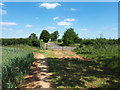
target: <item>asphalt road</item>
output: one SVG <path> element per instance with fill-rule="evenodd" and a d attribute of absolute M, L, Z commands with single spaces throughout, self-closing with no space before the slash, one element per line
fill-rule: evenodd
<path fill-rule="evenodd" d="M 60 46 L 57 45 L 52 42 L 47 43 L 51 46 L 47 48 L 50 49 L 57 49 L 68 50 L 72 50 L 76 48 L 77 47 L 72 47 Z"/>

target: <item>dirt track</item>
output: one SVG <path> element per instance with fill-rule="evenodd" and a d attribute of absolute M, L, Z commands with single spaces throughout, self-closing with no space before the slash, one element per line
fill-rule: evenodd
<path fill-rule="evenodd" d="M 35 89 L 40 88 L 50 88 L 51 86 L 50 78 L 48 77 L 52 74 L 50 73 L 48 73 L 48 67 L 46 61 L 45 56 L 39 53 L 37 54 L 35 54 L 35 61 L 34 61 L 29 73 L 29 75 L 25 76 L 24 79 L 24 83 L 21 87 L 21 89 L 30 88 L 31 90 L 31 88 Z"/>
<path fill-rule="evenodd" d="M 34 61 L 32 66 L 31 67 L 29 74 L 30 75 L 25 76 L 24 79 L 24 83 L 21 87 L 21 89 L 30 88 L 34 89 L 43 88 L 52 88 L 52 86 L 51 79 L 49 78 L 52 73 L 49 73 L 48 70 L 49 68 L 47 64 L 46 58 L 43 54 L 37 53 L 35 54 L 34 55 L 35 61 Z M 89 60 L 79 56 L 75 54 L 76 53 L 69 50 L 53 50 L 54 55 L 58 57 L 59 58 L 76 58 L 89 61 Z M 46 53 L 51 53 L 47 51 L 46 51 Z"/>

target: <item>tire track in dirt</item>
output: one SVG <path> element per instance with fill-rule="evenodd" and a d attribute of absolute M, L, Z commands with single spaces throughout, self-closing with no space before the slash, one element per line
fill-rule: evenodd
<path fill-rule="evenodd" d="M 49 77 L 51 77 L 49 76 L 53 74 L 49 73 L 48 72 L 48 67 L 47 62 L 45 56 L 39 53 L 37 53 L 36 55 L 35 53 L 34 59 L 35 57 L 35 61 L 34 61 L 32 66 L 31 67 L 29 74 L 30 75 L 25 76 L 24 79 L 24 83 L 21 87 L 21 90 L 22 90 L 25 89 L 23 90 L 30 88 L 28 89 L 32 89 L 47 88 L 51 88 L 52 87 L 51 80 Z"/>

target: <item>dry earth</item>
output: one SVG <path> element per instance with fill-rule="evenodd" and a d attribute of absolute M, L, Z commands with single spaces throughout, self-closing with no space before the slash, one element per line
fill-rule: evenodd
<path fill-rule="evenodd" d="M 70 51 L 72 50 L 54 50 L 54 54 L 58 56 L 58 58 L 71 58 L 78 59 L 76 58 L 86 61 L 93 61 L 91 59 L 87 59 L 83 57 L 81 57 L 77 55 L 75 54 L 77 53 Z"/>
<path fill-rule="evenodd" d="M 45 56 L 39 53 L 36 53 L 34 59 L 35 57 L 35 61 L 34 61 L 29 73 L 29 75 L 25 76 L 24 79 L 24 83 L 21 87 L 21 89 L 24 89 L 25 90 L 25 88 L 33 89 L 44 88 L 50 88 L 52 85 L 50 81 L 51 79 L 48 77 L 52 74 L 50 73 L 48 73 L 48 66 L 46 62 Z"/>

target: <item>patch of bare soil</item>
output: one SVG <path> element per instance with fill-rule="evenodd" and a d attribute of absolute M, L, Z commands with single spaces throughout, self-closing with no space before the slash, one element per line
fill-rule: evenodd
<path fill-rule="evenodd" d="M 58 57 L 64 57 L 64 53 L 63 55 L 62 50 L 54 50 L 54 54 Z"/>
<path fill-rule="evenodd" d="M 53 50 L 55 51 L 54 54 L 58 56 L 60 58 L 67 58 L 80 59 L 86 61 L 93 61 L 91 59 L 87 59 L 83 57 L 76 55 L 76 53 L 71 51 L 72 50 Z M 63 54 L 63 52 L 64 52 L 64 53 Z M 64 56 L 64 54 L 65 54 L 65 55 Z"/>
<path fill-rule="evenodd" d="M 51 79 L 48 77 L 51 77 L 49 76 L 53 74 L 49 73 L 48 72 L 48 66 L 44 55 L 37 53 L 36 55 L 35 53 L 34 59 L 35 57 L 35 61 L 34 61 L 32 66 L 31 67 L 29 74 L 30 75 L 25 76 L 24 79 L 24 83 L 21 87 L 22 90 L 25 89 L 23 90 L 30 88 L 28 89 L 32 89 L 47 88 L 51 88 L 52 84 L 51 83 Z"/>

